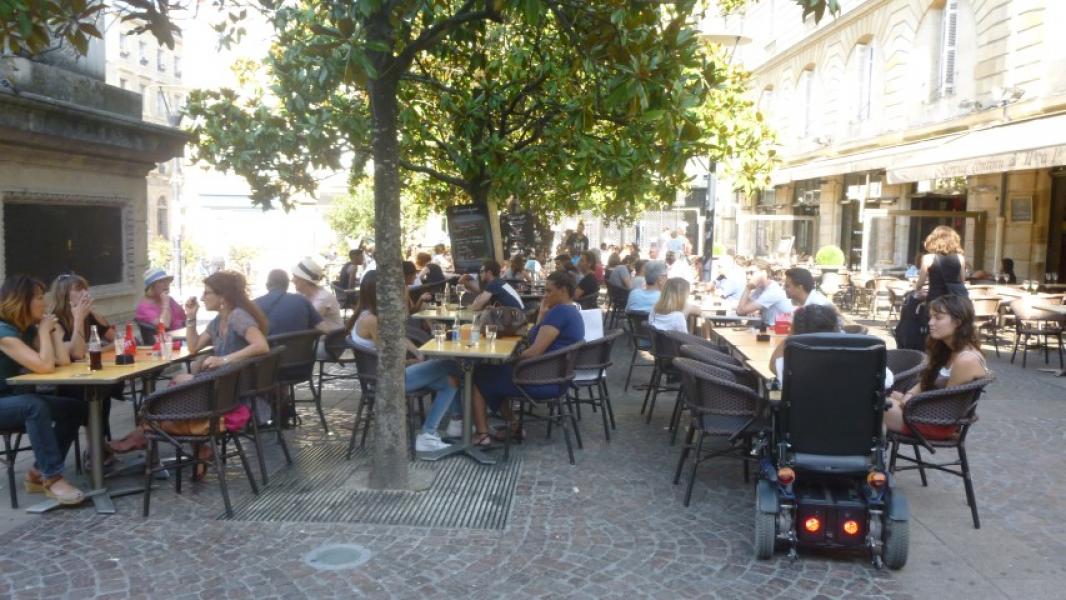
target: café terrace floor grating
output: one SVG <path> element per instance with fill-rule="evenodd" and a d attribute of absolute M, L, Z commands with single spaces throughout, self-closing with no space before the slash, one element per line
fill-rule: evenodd
<path fill-rule="evenodd" d="M 486 467 L 466 458 L 457 456 L 437 462 L 416 461 L 412 463 L 413 475 L 424 474 L 433 481 L 425 491 L 392 491 L 370 490 L 361 485 L 369 465 L 369 456 L 365 448 L 357 450 L 350 461 L 345 459 L 347 442 L 322 444 L 302 450 L 292 466 L 275 474 L 266 488 L 235 503 L 233 519 L 229 519 L 222 513 L 220 520 L 275 522 L 353 523 L 498 530 L 505 529 L 521 465 L 521 457 L 513 451 L 508 462 Z"/>

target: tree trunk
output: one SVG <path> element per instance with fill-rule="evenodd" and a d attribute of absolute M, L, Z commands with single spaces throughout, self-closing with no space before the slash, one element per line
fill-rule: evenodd
<path fill-rule="evenodd" d="M 378 274 L 377 291 L 379 315 L 379 360 L 375 393 L 375 431 L 369 486 L 378 489 L 405 489 L 409 487 L 408 470 L 410 460 L 406 427 L 407 404 L 404 390 L 406 295 L 402 267 L 399 153 L 397 130 L 397 80 L 394 76 L 369 81 L 373 131 L 374 191 L 376 258 Z"/>

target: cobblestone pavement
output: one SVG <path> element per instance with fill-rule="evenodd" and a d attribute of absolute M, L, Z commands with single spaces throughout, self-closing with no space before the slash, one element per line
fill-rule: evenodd
<path fill-rule="evenodd" d="M 329 524 L 228 522 L 216 520 L 223 508 L 214 479 L 188 486 L 179 497 L 165 481 L 153 495 L 152 517 L 140 518 L 140 495 L 117 499 L 117 515 L 103 517 L 88 508 L 61 510 L 42 516 L 7 510 L 7 489 L 0 491 L 0 598 L 289 598 L 458 596 L 469 597 L 706 598 L 1005 598 L 1062 597 L 1057 588 L 1066 580 L 1066 528 L 1056 509 L 1066 508 L 1066 485 L 1060 476 L 1061 457 L 1066 451 L 1066 381 L 992 357 L 988 360 L 999 378 L 985 398 L 969 442 L 983 529 L 973 530 L 960 481 L 934 472 L 926 489 L 913 471 L 899 477 L 912 505 L 911 561 L 901 572 L 875 571 L 863 556 L 804 552 L 796 563 L 780 555 L 766 562 L 752 559 L 752 491 L 736 462 L 718 461 L 702 467 L 690 508 L 682 507 L 682 487 L 670 483 L 678 449 L 669 445 L 665 428 L 672 400 L 660 404 L 650 426 L 638 417 L 641 395 L 621 392 L 626 369 L 617 365 L 609 373 L 619 427 L 606 444 L 598 415 L 583 415 L 584 448 L 570 467 L 559 435 L 545 441 L 542 425 L 529 426 L 531 438 L 520 447 L 524 462 L 506 531 Z M 339 382 L 328 392 L 329 420 L 339 435 L 325 436 L 310 412 L 291 438 L 295 452 L 312 444 L 345 443 L 347 431 L 337 427 L 353 413 L 356 395 L 349 382 Z M 360 544 L 373 554 L 368 562 L 351 570 L 319 571 L 305 564 L 304 557 L 321 544 Z M 251 493 L 238 467 L 232 465 L 231 490 L 236 497 Z M 131 421 L 127 407 L 117 407 L 113 416 L 114 431 L 125 432 Z M 274 470 L 284 468 L 279 454 L 268 445 L 268 458 Z M 625 365 L 630 349 L 619 347 L 615 357 Z"/>

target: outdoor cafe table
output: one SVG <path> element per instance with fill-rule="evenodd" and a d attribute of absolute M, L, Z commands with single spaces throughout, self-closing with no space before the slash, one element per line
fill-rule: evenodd
<path fill-rule="evenodd" d="M 416 319 L 428 320 L 445 321 L 451 322 L 455 320 L 457 315 L 460 322 L 472 322 L 476 319 L 476 314 L 473 310 L 463 309 L 458 310 L 450 309 L 441 311 L 436 308 L 428 308 L 412 315 Z"/>
<path fill-rule="evenodd" d="M 452 444 L 449 448 L 429 453 L 419 453 L 420 458 L 434 461 L 458 453 L 462 453 L 483 464 L 495 464 L 496 461 L 471 444 L 472 412 L 472 395 L 473 385 L 472 374 L 475 364 L 482 362 L 502 362 L 512 355 L 521 337 L 512 337 L 498 338 L 490 343 L 482 336 L 477 345 L 449 340 L 439 343 L 434 339 L 428 341 L 419 348 L 426 357 L 449 358 L 455 360 L 459 363 L 464 375 L 462 398 L 463 402 L 463 431 L 461 443 Z"/>
<path fill-rule="evenodd" d="M 115 365 L 113 352 L 104 352 L 103 357 L 103 369 L 96 371 L 89 370 L 87 359 L 57 367 L 54 372 L 45 374 L 26 374 L 8 378 L 7 383 L 12 386 L 41 385 L 61 385 L 84 386 L 89 403 L 89 439 L 91 458 L 91 491 L 86 493 L 86 498 L 91 498 L 99 514 L 112 514 L 116 511 L 111 498 L 140 492 L 144 489 L 140 487 L 111 491 L 106 487 L 103 460 L 103 399 L 114 385 L 136 378 L 150 380 L 150 376 L 163 370 L 170 365 L 192 358 L 186 346 L 179 352 L 175 353 L 170 360 L 154 359 L 150 357 L 150 348 L 139 348 L 133 365 Z M 60 503 L 50 499 L 28 508 L 27 512 L 42 513 L 58 507 Z"/>

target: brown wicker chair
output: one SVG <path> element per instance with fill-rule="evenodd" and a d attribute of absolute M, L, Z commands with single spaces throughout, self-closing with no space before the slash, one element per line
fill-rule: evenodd
<path fill-rule="evenodd" d="M 684 506 L 689 507 L 697 469 L 700 463 L 719 456 L 729 456 L 743 460 L 745 482 L 748 475 L 752 436 L 765 428 L 765 424 L 759 417 L 761 397 L 747 386 L 736 382 L 731 373 L 715 366 L 679 356 L 673 361 L 676 369 L 680 372 L 686 391 L 685 400 L 691 416 L 690 422 L 675 473 L 674 484 L 679 484 L 684 464 L 690 453 L 694 451 L 693 461 L 684 499 Z M 724 449 L 705 451 L 703 446 L 706 436 L 719 436 L 728 438 L 729 446 Z"/>
<path fill-rule="evenodd" d="M 288 402 L 292 407 L 293 419 L 298 419 L 295 408 L 297 402 L 295 388 L 298 384 L 307 383 L 312 395 L 312 399 L 298 402 L 313 402 L 319 415 L 324 431 L 328 433 L 328 427 L 321 402 L 321 397 L 315 385 L 313 374 L 317 356 L 317 346 L 321 333 L 317 328 L 275 335 L 266 338 L 271 346 L 286 346 L 286 351 L 282 354 L 278 383 L 288 391 Z"/>
<path fill-rule="evenodd" d="M 998 332 L 1000 307 L 1002 300 L 997 296 L 979 296 L 970 298 L 974 308 L 974 321 L 979 333 L 986 332 L 991 337 L 997 357 L 1001 355 L 998 346 Z"/>
<path fill-rule="evenodd" d="M 376 394 L 378 352 L 347 342 L 353 352 L 361 391 L 346 457 L 350 459 L 355 447 L 357 437 L 362 423 L 362 433 L 359 444 L 360 448 L 365 447 L 366 439 L 374 413 Z M 423 400 L 432 391 L 423 390 L 406 390 L 406 396 L 408 401 L 407 412 L 408 433 L 411 447 L 413 452 L 415 436 L 419 425 L 425 414 Z M 417 403 L 417 414 L 413 407 Z"/>
<path fill-rule="evenodd" d="M 550 437 L 552 423 L 558 421 L 563 430 L 570 464 L 575 465 L 573 449 L 570 438 L 570 425 L 574 430 L 575 438 L 579 449 L 583 447 L 577 423 L 566 401 L 567 392 L 575 376 L 575 367 L 577 354 L 586 343 L 578 343 L 535 357 L 522 360 L 514 364 L 512 380 L 521 392 L 521 396 L 504 398 L 507 403 L 519 402 L 519 430 L 524 432 L 524 422 L 526 415 L 525 405 L 547 405 L 548 413 L 545 419 L 548 423 L 547 436 Z M 559 394 L 548 397 L 532 397 L 527 390 L 528 387 L 554 385 L 559 387 Z M 505 460 L 509 457 L 511 437 L 511 427 L 505 427 Z"/>
<path fill-rule="evenodd" d="M 909 349 L 892 349 L 887 351 L 887 367 L 892 372 L 894 381 L 891 391 L 905 392 L 910 389 L 917 383 L 919 375 L 925 366 L 925 354 L 920 351 Z"/>
<path fill-rule="evenodd" d="M 278 374 L 281 359 L 286 349 L 284 346 L 276 346 L 265 356 L 249 360 L 242 381 L 241 399 L 251 406 L 253 416 L 242 435 L 251 439 L 254 443 L 263 484 L 267 487 L 269 480 L 260 434 L 273 431 L 288 465 L 292 464 L 291 456 L 283 434 L 281 420 L 282 410 Z M 268 398 L 272 414 L 268 424 L 260 425 L 259 404 L 257 398 Z"/>
<path fill-rule="evenodd" d="M 606 440 L 610 442 L 610 430 L 615 428 L 614 416 L 606 380 L 606 370 L 612 365 L 611 354 L 615 340 L 624 334 L 619 328 L 608 332 L 604 337 L 588 342 L 575 354 L 575 377 L 571 383 L 572 395 L 569 399 L 570 403 L 577 408 L 577 416 L 580 420 L 580 404 L 588 404 L 594 412 L 599 407 L 602 417 Z M 588 399 L 581 399 L 581 389 L 587 390 Z"/>
<path fill-rule="evenodd" d="M 149 516 L 152 475 L 166 469 L 174 469 L 176 492 L 181 493 L 182 473 L 183 467 L 202 464 L 213 467 L 219 479 L 227 516 L 233 515 L 223 461 L 234 454 L 239 457 L 253 492 L 258 495 L 258 489 L 238 435 L 228 431 L 221 426 L 222 417 L 238 405 L 240 376 L 247 365 L 242 361 L 201 374 L 193 380 L 152 394 L 146 399 L 142 417 L 148 426 L 145 432 L 149 445 L 145 463 L 143 513 L 145 517 Z M 165 421 L 189 421 L 202 419 L 209 420 L 209 432 L 204 435 L 183 435 L 167 433 Z M 164 465 L 159 464 L 158 446 L 160 442 L 172 445 L 176 453 L 175 461 Z M 198 450 L 204 444 L 211 444 L 214 451 L 210 461 L 198 458 Z M 234 452 L 226 453 L 225 441 L 233 441 Z M 192 447 L 190 452 L 185 451 L 186 446 Z"/>
<path fill-rule="evenodd" d="M 670 385 L 670 379 L 678 380 L 679 375 L 672 365 L 672 360 L 679 355 L 679 345 L 674 339 L 669 337 L 663 332 L 649 326 L 647 330 L 651 341 L 651 352 L 655 359 L 655 363 L 650 381 L 644 397 L 641 413 L 646 415 L 645 422 L 650 423 L 656 402 L 660 393 L 681 393 L 681 387 L 679 383 L 675 385 Z"/>
<path fill-rule="evenodd" d="M 977 421 L 976 407 L 984 388 L 995 379 L 990 376 L 959 386 L 922 392 L 914 396 L 904 405 L 903 420 L 909 430 L 908 433 L 888 431 L 888 441 L 891 445 L 891 455 L 889 467 L 891 472 L 918 469 L 923 487 L 927 486 L 926 469 L 935 469 L 963 478 L 967 501 L 975 528 L 981 528 L 965 445 L 966 438 L 972 424 Z M 958 456 L 956 461 L 934 463 L 922 458 L 919 445 L 934 454 L 937 448 L 955 448 Z M 955 427 L 956 434 L 947 439 L 930 440 L 925 437 L 920 430 L 922 426 Z M 900 445 L 911 446 L 915 452 L 912 457 L 900 453 Z M 897 459 L 912 463 L 906 466 L 896 467 Z"/>

